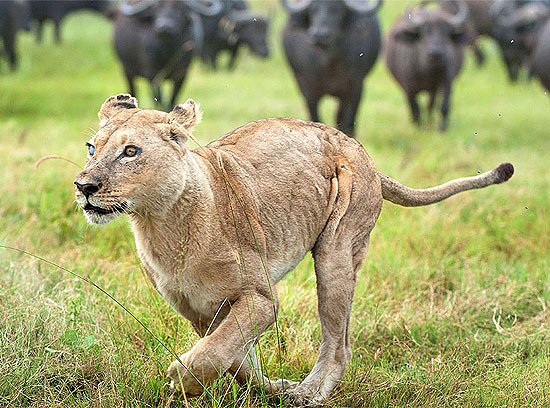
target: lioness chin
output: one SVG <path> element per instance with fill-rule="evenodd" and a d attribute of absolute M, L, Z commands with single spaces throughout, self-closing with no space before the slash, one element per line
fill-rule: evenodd
<path fill-rule="evenodd" d="M 129 216 L 140 258 L 154 286 L 176 311 L 189 320 L 201 338 L 180 360 L 171 364 L 168 371 L 172 388 L 196 395 L 227 371 L 240 381 L 266 385 L 271 392 L 288 391 L 298 403 L 317 403 L 325 400 L 341 379 L 351 356 L 348 326 L 357 273 L 366 255 L 370 235 L 381 210 L 383 199 L 405 206 L 421 206 L 437 202 L 459 192 L 504 182 L 513 175 L 513 165 L 505 163 L 486 173 L 473 177 L 458 179 L 430 189 L 411 189 L 377 171 L 372 160 L 358 142 L 329 126 L 295 119 L 282 118 L 261 120 L 236 129 L 203 148 L 191 150 L 186 146 L 190 129 L 200 121 L 198 106 L 190 99 L 169 113 L 138 108 L 136 98 L 122 94 L 107 99 L 99 111 L 100 129 L 88 143 L 88 158 L 85 168 L 76 178 L 76 199 L 90 223 L 105 224 L 123 213 Z M 275 321 L 278 304 L 275 284 L 294 268 L 309 250 L 314 257 L 322 335 L 318 358 L 310 374 L 299 384 L 284 380 L 270 380 L 264 377 L 254 352 L 253 343 Z"/>

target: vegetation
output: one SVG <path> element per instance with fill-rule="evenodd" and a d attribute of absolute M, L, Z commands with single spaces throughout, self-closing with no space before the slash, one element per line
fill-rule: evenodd
<path fill-rule="evenodd" d="M 365 84 L 367 91 L 358 115 L 357 136 L 382 171 L 411 186 L 424 187 L 489 169 L 504 161 L 513 161 L 517 172 L 508 183 L 461 195 L 429 207 L 408 210 L 386 202 L 372 239 L 370 251 L 359 277 L 352 318 L 353 357 L 345 378 L 326 406 L 335 407 L 391 406 L 396 407 L 541 407 L 550 405 L 550 175 L 548 163 L 550 117 L 548 97 L 536 81 L 510 86 L 494 45 L 488 40 L 482 44 L 488 52 L 487 66 L 477 69 L 470 53 L 454 91 L 449 132 L 438 133 L 436 120 L 417 129 L 410 123 L 404 97 L 380 60 Z M 89 227 L 74 202 L 72 182 L 79 169 L 63 160 L 45 161 L 37 170 L 34 163 L 43 156 L 57 155 L 84 165 L 85 142 L 97 127 L 97 111 L 106 97 L 126 90 L 126 84 L 112 48 L 110 23 L 93 14 L 81 13 L 67 18 L 63 28 L 64 44 L 54 45 L 49 31 L 43 45 L 36 45 L 30 34 L 21 34 L 19 45 L 21 60 L 19 71 L 9 74 L 4 64 L 0 70 L 0 244 L 24 249 L 92 279 L 133 312 L 158 338 L 178 353 L 188 350 L 197 339 L 189 323 L 177 315 L 151 287 L 136 256 L 132 234 L 124 218 L 103 227 Z M 24 254 L 0 247 L 0 407 L 239 407 L 282 406 L 284 402 L 224 378 L 206 395 L 192 401 L 174 395 L 164 385 L 166 368 L 174 357 L 119 306 L 94 287 L 63 270 Z M 263 62 L 245 53 L 234 71 L 210 71 L 196 61 L 181 96 L 201 102 L 205 118 L 194 134 L 203 145 L 247 121 L 274 116 L 307 117 L 305 107 L 281 50 L 279 34 L 285 16 L 276 2 L 255 4 L 258 9 L 277 8 L 271 38 L 273 57 Z M 281 303 L 279 319 L 280 351 L 273 327 L 261 338 L 261 352 L 270 376 L 302 380 L 315 362 L 320 337 L 312 259 L 307 258 L 277 286 Z M 403 7 L 403 3 L 386 1 L 381 13 L 384 32 Z M 333 125 L 335 102 L 327 99 L 322 106 L 322 117 Z M 142 81 L 139 98 L 141 106 L 152 107 L 150 92 Z"/>

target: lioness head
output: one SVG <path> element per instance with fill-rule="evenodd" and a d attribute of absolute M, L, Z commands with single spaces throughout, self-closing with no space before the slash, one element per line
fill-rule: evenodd
<path fill-rule="evenodd" d="M 200 122 L 201 116 L 197 105 L 191 99 L 177 106 L 169 113 L 153 110 L 138 109 L 137 99 L 125 93 L 107 98 L 99 111 L 100 129 L 86 144 L 88 151 L 87 162 L 84 169 L 74 180 L 76 200 L 83 210 L 89 223 L 100 224 L 109 222 L 124 213 L 140 215 L 159 213 L 171 206 L 181 194 L 185 186 L 186 169 L 185 160 L 188 150 L 185 144 L 191 128 Z"/>

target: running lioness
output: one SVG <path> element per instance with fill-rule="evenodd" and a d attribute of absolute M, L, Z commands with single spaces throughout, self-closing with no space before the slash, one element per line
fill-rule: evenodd
<path fill-rule="evenodd" d="M 168 113 L 138 108 L 137 99 L 121 94 L 107 99 L 99 111 L 100 129 L 88 143 L 88 162 L 76 179 L 76 198 L 90 224 L 106 223 L 123 214 L 129 216 L 140 258 L 154 286 L 176 311 L 189 320 L 201 338 L 192 349 L 171 364 L 168 370 L 172 388 L 195 396 L 227 371 L 241 382 L 264 384 L 273 392 L 288 391 L 300 405 L 324 401 L 341 379 L 351 356 L 348 326 L 357 273 L 366 255 L 370 234 L 380 213 L 384 199 L 403 206 L 422 206 L 437 202 L 457 193 L 504 182 L 513 175 L 513 166 L 507 162 L 479 176 L 458 179 L 430 189 L 411 189 L 377 171 L 373 162 L 359 143 L 334 128 L 317 123 L 287 118 L 265 119 L 240 127 L 203 148 L 190 150 L 187 146 L 191 128 L 200 122 L 199 108 L 191 99 Z M 318 359 L 310 374 L 300 383 L 265 378 L 254 352 L 254 342 L 275 321 L 278 305 L 275 285 L 298 264 L 309 250 L 314 257 L 322 335 Z"/>

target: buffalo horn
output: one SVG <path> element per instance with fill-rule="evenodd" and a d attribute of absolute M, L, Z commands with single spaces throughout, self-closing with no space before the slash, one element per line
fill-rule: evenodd
<path fill-rule="evenodd" d="M 200 2 L 196 0 L 188 0 L 187 3 L 188 7 L 197 13 L 206 16 L 216 16 L 222 12 L 224 8 L 224 6 L 221 1 L 217 0 L 213 0 L 203 1 Z"/>
<path fill-rule="evenodd" d="M 312 0 L 305 0 L 295 1 L 297 2 L 286 0 L 282 0 L 282 4 L 285 9 L 289 12 L 293 14 L 295 13 L 299 13 L 305 10 L 310 4 Z"/>
<path fill-rule="evenodd" d="M 363 14 L 369 14 L 374 12 L 382 5 L 382 0 L 377 0 L 373 2 L 361 0 L 344 0 L 344 2 L 348 8 L 356 12 Z"/>
<path fill-rule="evenodd" d="M 496 19 L 500 17 L 504 14 L 509 14 L 511 10 L 512 7 L 516 7 L 514 2 L 510 2 L 509 0 L 495 0 L 491 6 L 490 9 L 490 13 L 493 19 Z"/>
<path fill-rule="evenodd" d="M 157 4 L 157 0 L 139 0 L 137 1 L 127 0 L 121 2 L 119 8 L 120 12 L 124 15 L 129 16 L 134 16 L 152 7 Z"/>
<path fill-rule="evenodd" d="M 514 13 L 508 16 L 502 16 L 499 21 L 502 26 L 511 26 L 520 24 L 524 25 L 537 22 L 546 17 L 550 11 L 550 8 L 541 3 L 529 3 L 515 10 Z"/>
<path fill-rule="evenodd" d="M 419 12 L 417 8 L 412 10 L 408 10 L 406 16 L 407 14 L 408 18 L 413 25 L 417 26 L 421 26 L 424 22 L 424 20 L 421 12 Z"/>
<path fill-rule="evenodd" d="M 423 15 L 423 10 L 431 3 L 435 3 L 437 0 L 423 0 L 413 9 L 406 9 L 406 15 L 410 21 L 414 25 L 419 26 L 423 25 L 424 21 Z"/>
<path fill-rule="evenodd" d="M 456 2 L 458 6 L 458 12 L 449 19 L 449 23 L 455 26 L 460 26 L 464 24 L 465 23 L 468 16 L 468 9 L 466 5 L 463 0 L 461 0 L 456 1 Z"/>

